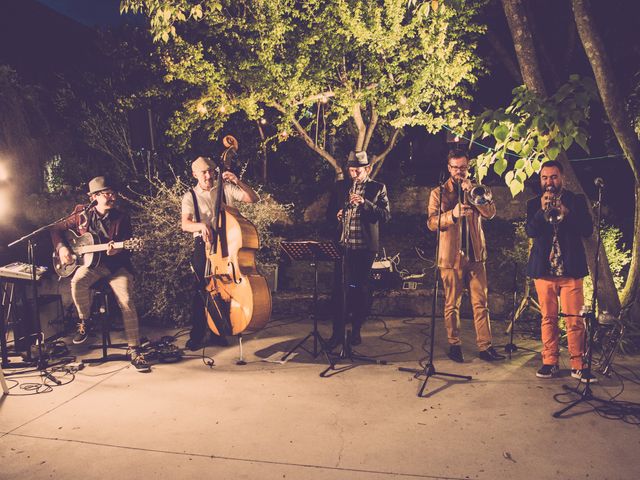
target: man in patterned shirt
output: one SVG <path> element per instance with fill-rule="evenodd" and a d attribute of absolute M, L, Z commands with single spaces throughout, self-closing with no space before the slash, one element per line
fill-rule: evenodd
<path fill-rule="evenodd" d="M 362 342 L 360 331 L 368 313 L 371 297 L 369 287 L 370 273 L 374 258 L 379 248 L 379 224 L 387 222 L 390 217 L 389 202 L 385 185 L 369 178 L 371 169 L 366 152 L 351 152 L 347 164 L 349 178 L 338 182 L 335 187 L 327 211 L 327 217 L 330 222 L 339 221 L 337 230 L 345 257 L 345 268 L 344 281 L 347 289 L 346 296 L 347 300 L 346 317 L 351 317 L 352 325 L 351 345 L 358 345 Z M 332 349 L 343 342 L 345 327 L 345 318 L 340 314 L 335 314 L 333 324 L 333 333 L 327 344 L 327 348 Z"/>
<path fill-rule="evenodd" d="M 583 362 L 585 327 L 584 320 L 580 315 L 584 303 L 583 286 L 583 277 L 588 274 L 585 252 L 582 239 L 591 236 L 593 229 L 593 223 L 584 196 L 575 194 L 564 188 L 562 164 L 556 161 L 545 162 L 540 172 L 540 182 L 543 193 L 527 202 L 526 233 L 533 241 L 526 272 L 534 281 L 542 314 L 541 334 L 543 345 L 543 364 L 536 374 L 540 378 L 550 378 L 558 374 L 559 352 L 559 330 L 558 326 L 559 298 L 565 318 L 568 348 L 570 357 L 571 375 L 585 382 L 596 380 L 589 371 L 583 370 Z M 561 221 L 550 223 L 549 216 L 545 214 L 553 197 L 560 201 L 556 205 Z"/>

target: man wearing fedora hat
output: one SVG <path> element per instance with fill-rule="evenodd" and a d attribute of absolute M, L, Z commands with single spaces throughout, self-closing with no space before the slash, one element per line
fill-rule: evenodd
<path fill-rule="evenodd" d="M 129 215 L 116 207 L 117 193 L 112 184 L 104 176 L 97 176 L 90 181 L 88 194 L 91 202 L 88 206 L 77 205 L 67 220 L 54 226 L 51 231 L 53 243 L 61 261 L 66 265 L 74 262 L 73 253 L 67 244 L 63 234 L 68 229 L 79 235 L 89 232 L 98 238 L 100 244 L 108 244 L 106 254 L 96 267 L 84 266 L 78 267 L 71 280 L 71 292 L 74 303 L 78 311 L 79 321 L 73 343 L 79 344 L 87 340 L 87 323 L 90 319 L 92 298 L 91 286 L 100 280 L 106 280 L 112 290 L 122 312 L 124 325 L 131 357 L 131 363 L 140 372 L 150 372 L 150 366 L 140 351 L 139 324 L 137 313 L 133 300 L 133 270 L 129 251 L 113 248 L 113 242 L 126 240 L 132 237 L 132 229 Z"/>
<path fill-rule="evenodd" d="M 194 238 L 194 247 L 192 255 L 191 264 L 197 280 L 194 285 L 191 316 L 192 326 L 189 339 L 185 347 L 193 351 L 202 348 L 206 345 L 205 338 L 208 330 L 205 315 L 205 307 L 202 294 L 205 285 L 205 271 L 206 261 L 205 242 L 209 242 L 212 238 L 217 190 L 215 182 L 215 163 L 208 157 L 198 157 L 192 164 L 192 174 L 198 183 L 183 196 L 181 208 L 181 226 L 183 231 L 192 233 Z M 230 171 L 225 171 L 222 175 L 225 204 L 233 206 L 234 202 L 254 203 L 259 200 L 258 195 L 246 184 Z M 211 333 L 211 343 L 223 346 L 229 345 L 223 335 L 219 336 Z"/>
<path fill-rule="evenodd" d="M 344 276 L 341 267 L 337 264 L 334 295 L 343 289 L 343 280 L 346 287 L 346 318 L 351 317 L 352 325 L 351 345 L 358 345 L 362 342 L 360 330 L 368 314 L 370 302 L 369 277 L 374 258 L 379 248 L 379 225 L 390 220 L 390 210 L 386 187 L 383 183 L 372 180 L 369 176 L 371 168 L 366 152 L 350 152 L 347 163 L 349 178 L 337 182 L 330 199 L 326 217 L 336 228 L 336 234 L 343 248 L 344 260 Z M 343 342 L 345 327 L 345 320 L 341 307 L 334 316 L 332 337 L 327 342 L 327 348 L 332 349 Z M 342 294 L 335 297 L 342 299 Z"/>

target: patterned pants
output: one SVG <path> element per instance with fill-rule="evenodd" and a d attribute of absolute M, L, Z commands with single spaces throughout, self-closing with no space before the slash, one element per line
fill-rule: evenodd
<path fill-rule="evenodd" d="M 121 268 L 112 274 L 107 267 L 99 265 L 96 267 L 90 268 L 82 266 L 77 269 L 71 281 L 71 294 L 81 320 L 89 319 L 91 312 L 92 295 L 91 286 L 99 280 L 105 279 L 111 288 L 122 312 L 125 330 L 129 347 L 139 347 L 139 323 L 136 309 L 133 300 L 133 276 L 126 268 Z"/>

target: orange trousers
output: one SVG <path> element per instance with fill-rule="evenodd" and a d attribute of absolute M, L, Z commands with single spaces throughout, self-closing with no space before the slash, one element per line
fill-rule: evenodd
<path fill-rule="evenodd" d="M 584 305 L 583 286 L 582 278 L 577 279 L 568 277 L 543 277 L 534 280 L 542 315 L 541 334 L 543 345 L 542 357 L 544 365 L 557 365 L 559 361 L 559 334 L 558 317 L 559 309 L 558 296 L 560 300 L 560 306 L 563 314 L 567 315 L 565 318 L 571 369 L 583 369 L 583 361 L 585 330 L 585 323 L 583 318 L 579 316 Z"/>

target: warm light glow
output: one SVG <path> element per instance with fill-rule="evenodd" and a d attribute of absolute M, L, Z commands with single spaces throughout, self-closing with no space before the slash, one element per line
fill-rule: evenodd
<path fill-rule="evenodd" d="M 203 103 L 199 103 L 196 109 L 198 113 L 202 115 L 206 115 L 208 112 L 208 110 L 205 104 Z"/>
<path fill-rule="evenodd" d="M 280 137 L 283 139 L 287 139 L 289 135 L 289 133 L 285 130 L 280 133 Z"/>
<path fill-rule="evenodd" d="M 3 162 L 1 163 L 0 164 L 0 183 L 5 182 L 9 179 L 9 171 L 4 162 Z"/>
<path fill-rule="evenodd" d="M 222 104 L 219 108 L 219 112 L 221 113 L 225 113 L 226 111 L 226 107 L 223 105 Z"/>
<path fill-rule="evenodd" d="M 459 142 L 460 140 L 460 136 L 458 135 L 457 134 L 454 138 L 454 142 Z"/>
<path fill-rule="evenodd" d="M 9 221 L 8 217 L 12 209 L 12 200 L 11 195 L 6 186 L 0 186 L 0 224 L 7 223 L 5 222 Z"/>
<path fill-rule="evenodd" d="M 406 105 L 407 103 L 407 98 L 405 96 L 401 96 L 399 100 L 399 103 L 402 105 Z"/>
<path fill-rule="evenodd" d="M 260 124 L 265 125 L 267 124 L 267 120 L 265 118 L 261 118 L 260 120 Z"/>
<path fill-rule="evenodd" d="M 328 101 L 328 97 L 326 95 L 322 94 L 320 97 L 320 101 L 323 103 L 327 103 Z"/>

